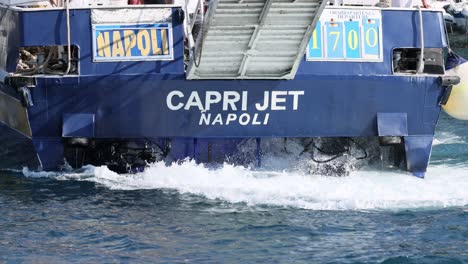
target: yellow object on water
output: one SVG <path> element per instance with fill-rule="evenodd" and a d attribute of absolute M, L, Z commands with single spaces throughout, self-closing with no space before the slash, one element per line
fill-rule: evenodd
<path fill-rule="evenodd" d="M 453 87 L 451 94 L 447 103 L 442 108 L 451 116 L 457 119 L 464 120 L 468 120 L 468 62 L 466 62 L 446 72 L 447 75 L 458 75 L 461 79 L 459 84 L 454 86 Z"/>

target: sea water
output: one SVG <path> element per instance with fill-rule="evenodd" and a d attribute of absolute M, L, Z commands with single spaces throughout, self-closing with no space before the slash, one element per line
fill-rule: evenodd
<path fill-rule="evenodd" d="M 104 167 L 86 166 L 72 173 L 16 171 L 0 173 L 0 263 L 62 263 L 71 262 L 94 263 L 122 262 L 137 263 L 377 263 L 468 263 L 468 123 L 455 120 L 442 113 L 437 129 L 430 166 L 424 180 L 413 177 L 406 172 L 382 170 L 374 167 L 365 167 L 352 171 L 348 177 L 328 177 L 321 175 L 312 175 L 300 164 L 304 162 L 287 155 L 267 155 L 260 170 L 226 164 L 213 168 L 187 161 L 168 166 L 158 162 L 141 174 L 119 175 Z"/>

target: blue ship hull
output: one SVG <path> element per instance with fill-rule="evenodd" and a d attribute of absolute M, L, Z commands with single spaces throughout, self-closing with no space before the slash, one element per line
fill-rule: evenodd
<path fill-rule="evenodd" d="M 303 61 L 294 80 L 186 80 L 183 63 L 183 35 L 177 8 L 173 8 L 174 61 L 93 63 L 90 37 L 91 27 L 88 10 L 74 10 L 71 22 L 75 32 L 71 41 L 80 47 L 80 76 L 34 76 L 34 86 L 30 91 L 33 105 L 25 106 L 31 135 L 25 136 L 11 128 L 6 120 L 0 120 L 0 167 L 19 168 L 27 166 L 33 169 L 57 170 L 71 153 L 84 148 L 69 144 L 71 139 L 85 139 L 107 146 L 120 141 L 134 141 L 138 147 L 145 142 L 153 142 L 166 157 L 175 160 L 191 157 L 201 161 L 217 160 L 236 153 L 238 143 L 247 138 L 255 138 L 259 144 L 262 139 L 277 137 L 286 138 L 349 137 L 355 138 L 392 136 L 402 138 L 406 157 L 406 168 L 418 176 L 424 175 L 429 161 L 433 137 L 441 108 L 439 104 L 447 89 L 439 83 L 439 75 L 395 75 L 392 71 L 392 49 L 399 47 L 418 47 L 419 42 L 417 11 L 382 11 L 383 49 L 383 62 L 351 62 Z M 6 72 L 14 71 L 17 47 L 40 45 L 62 45 L 66 43 L 63 10 L 37 12 L 19 12 L 7 11 L 23 28 L 12 28 L 8 36 L 13 44 L 2 53 L 9 56 L 4 68 Z M 424 28 L 426 32 L 425 41 L 427 47 L 447 49 L 442 14 L 438 12 L 424 12 Z M 0 87 L 0 97 L 15 97 L 25 103 L 12 78 Z M 409 27 L 408 34 L 400 34 L 400 27 Z M 71 165 L 80 166 L 82 162 L 67 159 Z M 79 159 L 87 160 L 80 153 Z"/>

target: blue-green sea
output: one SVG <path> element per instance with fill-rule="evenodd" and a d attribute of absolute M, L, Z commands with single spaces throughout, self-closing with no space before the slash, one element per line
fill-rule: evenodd
<path fill-rule="evenodd" d="M 327 177 L 291 171 L 257 171 L 226 165 L 216 169 L 209 169 L 191 162 L 167 167 L 163 164 L 156 164 L 143 173 L 132 175 L 118 175 L 103 167 L 85 167 L 80 172 L 64 174 L 20 172 L 0 175 L 0 263 L 121 263 L 393 263 L 468 263 L 468 123 L 456 121 L 444 114 L 439 122 L 431 164 L 426 179 L 422 180 L 400 171 L 357 170 L 347 177 Z"/>

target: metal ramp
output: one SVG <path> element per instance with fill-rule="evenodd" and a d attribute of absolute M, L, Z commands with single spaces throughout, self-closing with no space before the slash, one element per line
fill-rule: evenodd
<path fill-rule="evenodd" d="M 206 15 L 196 42 L 192 50 L 187 70 L 187 79 L 293 79 L 302 60 L 308 43 L 317 22 L 325 6 L 327 1 L 317 0 L 213 0 Z"/>

